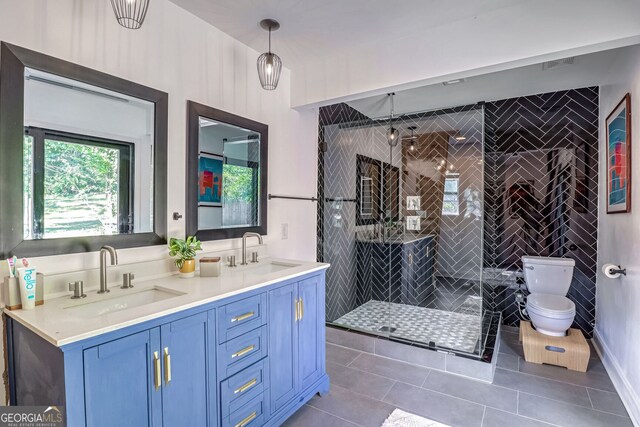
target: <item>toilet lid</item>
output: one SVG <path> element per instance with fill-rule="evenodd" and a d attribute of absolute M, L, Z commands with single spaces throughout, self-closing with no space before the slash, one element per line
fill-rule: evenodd
<path fill-rule="evenodd" d="M 558 295 L 538 293 L 528 295 L 527 300 L 527 309 L 548 317 L 567 317 L 575 315 L 575 304 L 570 300 L 564 296 Z"/>

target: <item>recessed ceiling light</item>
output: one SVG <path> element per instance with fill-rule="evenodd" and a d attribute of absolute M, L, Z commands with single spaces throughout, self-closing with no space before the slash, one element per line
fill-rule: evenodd
<path fill-rule="evenodd" d="M 448 86 L 448 85 L 452 85 L 461 83 L 465 81 L 465 79 L 454 79 L 449 81 L 443 82 L 443 85 Z"/>

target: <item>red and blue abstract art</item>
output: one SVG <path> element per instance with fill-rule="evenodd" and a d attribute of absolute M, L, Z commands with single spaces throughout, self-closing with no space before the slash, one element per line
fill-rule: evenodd
<path fill-rule="evenodd" d="M 607 142 L 607 213 L 618 213 L 630 211 L 630 165 L 630 96 L 628 93 L 612 113 L 608 117 L 606 122 Z"/>
<path fill-rule="evenodd" d="M 198 204 L 201 206 L 222 206 L 223 171 L 223 156 L 208 155 L 200 152 L 199 160 L 198 183 L 199 188 L 198 195 Z"/>

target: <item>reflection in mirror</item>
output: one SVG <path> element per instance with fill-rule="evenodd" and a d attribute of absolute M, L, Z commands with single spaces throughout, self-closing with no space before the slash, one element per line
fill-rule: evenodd
<path fill-rule="evenodd" d="M 242 237 L 245 232 L 253 232 L 265 235 L 267 230 L 267 198 L 268 126 L 264 124 L 201 104 L 188 101 L 188 129 L 186 226 L 188 235 L 196 235 L 201 241 Z"/>
<path fill-rule="evenodd" d="M 24 240 L 144 233 L 153 232 L 154 130 L 154 103 L 31 68 L 25 68 L 24 76 L 23 235 Z"/>
<path fill-rule="evenodd" d="M 260 225 L 259 205 L 260 171 L 260 134 L 247 129 L 219 122 L 203 117 L 199 117 L 198 188 L 198 230 L 206 230 L 228 228 L 251 227 Z"/>

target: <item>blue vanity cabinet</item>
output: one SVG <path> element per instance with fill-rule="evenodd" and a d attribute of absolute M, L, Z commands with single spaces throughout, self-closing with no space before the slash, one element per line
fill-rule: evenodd
<path fill-rule="evenodd" d="M 297 373 L 298 363 L 298 327 L 297 323 L 298 309 L 297 284 L 294 282 L 269 291 L 268 299 L 269 307 L 269 315 L 268 319 L 269 331 L 268 346 L 270 357 L 270 373 L 271 377 L 270 406 L 272 412 L 276 412 L 291 400 L 298 391 L 298 377 Z"/>
<path fill-rule="evenodd" d="M 160 348 L 160 331 L 154 328 L 84 350 L 84 380 L 86 425 L 94 427 L 111 427 L 120 425 L 161 426 L 161 392 L 154 387 L 154 365 L 150 362 Z"/>
<path fill-rule="evenodd" d="M 208 328 L 208 313 L 204 312 L 83 350 L 86 425 L 94 427 L 110 427 L 118 425 L 155 426 L 188 426 L 199 427 L 207 425 L 210 408 L 208 374 L 210 367 L 207 348 L 210 340 Z"/>
<path fill-rule="evenodd" d="M 208 425 L 209 412 L 216 407 L 211 408 L 210 400 L 209 379 L 215 380 L 215 375 L 209 375 L 210 370 L 215 366 L 210 360 L 208 348 L 212 348 L 213 338 L 208 331 L 208 320 L 212 312 L 204 312 L 160 326 L 161 343 L 162 381 L 162 418 L 164 426 L 199 427 Z"/>
<path fill-rule="evenodd" d="M 278 426 L 316 394 L 326 394 L 330 386 L 325 366 L 324 271 L 316 271 L 311 273 L 240 293 L 236 295 L 60 346 L 55 346 L 12 317 L 7 318 L 7 345 L 9 368 L 10 397 L 12 405 L 65 405 L 68 427 L 103 427 L 124 426 L 147 427 L 242 427 Z"/>
<path fill-rule="evenodd" d="M 271 383 L 270 395 L 271 401 L 270 407 L 272 415 L 289 404 L 308 387 L 325 377 L 325 336 L 324 285 L 323 276 L 313 276 L 306 279 L 279 287 L 269 292 L 269 352 Z"/>

